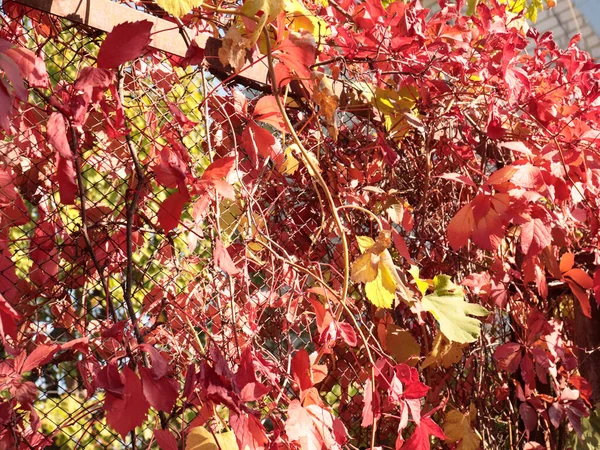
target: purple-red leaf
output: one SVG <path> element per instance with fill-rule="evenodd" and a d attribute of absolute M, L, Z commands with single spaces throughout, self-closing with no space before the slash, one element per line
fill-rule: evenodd
<path fill-rule="evenodd" d="M 111 32 L 107 35 L 100 48 L 97 59 L 97 64 L 99 68 L 112 69 L 117 67 L 142 55 L 142 54 L 150 42 L 150 35 L 153 24 L 148 20 L 133 22 L 125 22 L 115 26 Z"/>

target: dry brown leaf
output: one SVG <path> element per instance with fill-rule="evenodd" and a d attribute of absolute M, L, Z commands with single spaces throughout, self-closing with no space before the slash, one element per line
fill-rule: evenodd
<path fill-rule="evenodd" d="M 323 118 L 330 134 L 334 141 L 337 141 L 338 131 L 336 116 L 336 112 L 339 105 L 339 97 L 334 93 L 332 84 L 329 78 L 322 72 L 313 71 L 311 75 L 314 83 L 313 97 L 312 99 L 315 104 L 319 106 L 319 113 Z"/>
<path fill-rule="evenodd" d="M 228 65 L 232 67 L 236 73 L 240 72 L 246 60 L 246 52 L 250 41 L 242 36 L 239 30 L 235 26 L 231 26 L 227 32 L 218 51 L 219 60 L 224 67 Z"/>

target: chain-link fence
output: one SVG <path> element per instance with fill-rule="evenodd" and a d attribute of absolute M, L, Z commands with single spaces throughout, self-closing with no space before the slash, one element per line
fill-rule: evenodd
<path fill-rule="evenodd" d="M 180 58 L 154 50 L 118 68 L 114 82 L 95 79 L 90 85 L 81 81 L 86 68 L 93 68 L 105 33 L 13 3 L 3 4 L 1 38 L 30 50 L 44 60 L 50 78 L 46 86 L 32 86 L 0 143 L 2 191 L 0 281 L 5 321 L 1 386 L 4 393 L 0 422 L 8 438 L 19 427 L 26 436 L 41 435 L 23 445 L 57 448 L 122 448 L 155 446 L 153 430 L 163 425 L 181 437 L 192 427 L 219 419 L 223 411 L 203 411 L 201 400 L 192 398 L 150 410 L 142 428 L 124 438 L 105 424 L 105 392 L 110 391 L 110 382 L 97 381 L 98 365 L 149 363 L 139 350 L 145 342 L 161 350 L 176 370 L 162 386 L 165 397 L 187 389 L 193 366 L 221 354 L 229 367 L 239 366 L 245 349 L 253 349 L 254 367 L 266 382 L 277 385 L 277 395 L 255 408 L 266 417 L 296 396 L 291 368 L 296 351 L 304 349 L 311 355 L 311 372 L 323 402 L 345 423 L 354 448 L 371 444 L 370 426 L 361 427 L 369 363 L 390 351 L 392 344 L 379 344 L 384 336 L 398 348 L 418 346 L 397 356 L 398 362 L 425 355 L 435 343 L 427 340 L 431 324 L 420 323 L 401 302 L 389 317 L 367 304 L 362 287 L 350 287 L 346 312 L 325 285 L 342 290 L 346 260 L 341 238 L 324 192 L 299 154 L 290 135 L 267 119 L 265 127 L 249 125 L 260 93 L 235 82 L 224 84 L 201 65 L 182 67 Z M 370 196 L 382 215 L 389 209 L 405 227 L 396 227 L 414 257 L 425 259 L 436 254 L 435 242 L 412 242 L 410 208 L 423 200 L 409 197 L 423 180 L 396 176 L 372 154 L 390 151 L 378 131 L 382 119 L 357 96 L 337 113 L 342 120 L 337 141 L 331 139 L 331 123 L 317 117 L 305 99 L 289 93 L 288 113 L 299 134 L 310 123 L 322 123 L 304 135 L 306 148 L 319 158 L 320 169 L 339 206 L 352 205 L 356 195 Z M 446 365 L 457 364 L 450 381 L 432 368 L 425 371 L 428 386 L 450 385 L 453 404 L 465 406 L 474 400 L 483 417 L 490 405 L 476 400 L 506 386 L 499 377 L 483 379 L 483 368 L 490 364 L 493 343 L 483 336 L 468 354 L 454 348 Z M 344 227 L 354 235 L 377 236 L 376 223 L 361 210 L 344 210 Z M 391 413 L 379 421 L 377 444 L 394 446 L 398 432 L 398 417 Z M 66 126 L 67 146 L 73 159 L 62 156 L 50 120 L 57 112 L 73 118 Z M 513 417 L 502 423 L 487 423 L 489 443 L 500 439 Z M 488 326 L 487 336 L 506 333 L 505 317 Z M 394 163 L 398 175 L 406 164 L 425 164 L 424 160 L 409 161 L 409 150 Z M 342 321 L 352 322 L 353 333 L 336 325 Z M 398 262 L 403 250 L 398 242 L 393 257 Z M 351 241 L 350 255 L 360 254 L 357 244 Z M 33 405 L 9 413 L 14 404 Z M 405 329 L 422 338 L 408 340 Z"/>

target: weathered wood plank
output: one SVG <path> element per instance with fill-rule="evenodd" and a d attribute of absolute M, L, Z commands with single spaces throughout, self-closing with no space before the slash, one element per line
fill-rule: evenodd
<path fill-rule="evenodd" d="M 124 22 L 147 20 L 154 23 L 151 47 L 179 56 L 186 56 L 187 46 L 177 24 L 145 13 L 124 5 L 108 0 L 15 0 L 20 4 L 65 18 L 73 22 L 80 23 L 109 33 L 115 26 Z M 199 46 L 204 47 L 209 35 L 202 35 L 197 39 Z"/>

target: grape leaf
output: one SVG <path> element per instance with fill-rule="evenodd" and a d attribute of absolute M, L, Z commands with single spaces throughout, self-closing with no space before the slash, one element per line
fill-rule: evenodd
<path fill-rule="evenodd" d="M 468 303 L 464 300 L 464 294 L 461 288 L 453 283 L 448 275 L 438 275 L 433 279 L 434 287 L 434 293 L 424 296 L 422 300 L 422 305 L 424 310 L 430 312 L 438 322 L 442 333 L 451 341 L 461 343 L 466 343 L 473 342 L 479 337 L 480 331 L 480 321 L 468 316 L 471 315 L 485 318 L 490 312 L 480 305 Z"/>
<path fill-rule="evenodd" d="M 462 351 L 463 345 L 456 342 L 451 342 L 446 339 L 442 333 L 438 333 L 434 341 L 432 348 L 420 367 L 425 368 L 433 364 L 447 368 L 458 362 L 462 359 L 463 352 Z"/>
<path fill-rule="evenodd" d="M 97 59 L 97 63 L 98 67 L 107 69 L 116 68 L 124 63 L 135 59 L 139 57 L 150 43 L 150 35 L 153 24 L 147 20 L 133 22 L 125 22 L 115 26 L 111 32 L 106 37 L 100 47 Z M 128 45 L 122 45 L 125 41 Z"/>
<path fill-rule="evenodd" d="M 201 6 L 204 0 L 156 0 L 156 3 L 167 12 L 172 15 L 176 17 L 182 17 L 192 10 L 193 8 Z"/>
<path fill-rule="evenodd" d="M 394 266 L 392 258 L 387 249 L 391 244 L 391 239 L 389 231 L 382 231 L 374 242 L 370 237 L 362 236 L 358 236 L 357 239 L 359 247 L 363 254 L 356 259 L 352 264 L 351 269 L 351 277 L 352 281 L 365 283 L 365 290 L 368 300 L 376 306 L 383 308 L 391 308 L 396 297 L 396 288 L 401 282 Z"/>
<path fill-rule="evenodd" d="M 231 430 L 223 433 L 215 433 L 214 435 L 204 427 L 200 426 L 192 428 L 187 437 L 185 450 L 238 450 L 238 447 L 234 433 Z"/>
<path fill-rule="evenodd" d="M 476 414 L 476 410 L 473 404 L 471 404 L 470 413 L 464 414 L 457 410 L 453 409 L 446 414 L 444 421 L 443 431 L 447 435 L 446 442 L 451 443 L 459 442 L 456 448 L 458 450 L 479 450 L 479 445 L 481 440 L 471 425 L 475 418 Z"/>
<path fill-rule="evenodd" d="M 134 371 L 127 367 L 123 368 L 124 390 L 123 395 L 120 397 L 111 392 L 106 392 L 106 397 L 104 407 L 106 414 L 106 420 L 107 424 L 124 438 L 128 433 L 143 423 L 147 416 L 149 405 L 144 395 L 141 381 Z"/>
<path fill-rule="evenodd" d="M 251 17 L 256 15 L 259 11 L 263 12 L 250 38 L 250 46 L 254 45 L 257 41 L 264 27 L 269 23 L 274 20 L 277 16 L 283 12 L 285 8 L 285 4 L 284 0 L 246 0 L 241 8 L 241 12 Z"/>

